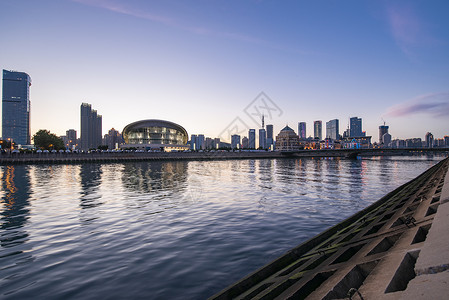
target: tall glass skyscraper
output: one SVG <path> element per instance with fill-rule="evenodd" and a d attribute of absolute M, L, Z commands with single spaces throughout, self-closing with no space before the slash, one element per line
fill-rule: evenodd
<path fill-rule="evenodd" d="M 326 138 L 330 138 L 333 140 L 339 140 L 340 135 L 339 134 L 339 121 L 338 119 L 334 119 L 327 122 L 326 123 Z"/>
<path fill-rule="evenodd" d="M 357 117 L 354 117 L 350 118 L 350 137 L 361 137 L 363 136 L 362 129 L 362 119 Z"/>
<path fill-rule="evenodd" d="M 2 105 L 2 139 L 11 139 L 15 144 L 26 145 L 31 145 L 30 130 L 30 99 L 29 94 L 31 83 L 31 79 L 29 75 L 23 72 L 19 72 L 3 70 L 3 82 Z"/>
<path fill-rule="evenodd" d="M 318 121 L 314 121 L 314 138 L 320 140 L 321 142 L 322 138 L 322 121 L 320 120 L 316 120 Z"/>
<path fill-rule="evenodd" d="M 306 122 L 299 122 L 298 127 L 298 134 L 300 139 L 305 139 L 307 138 L 306 133 Z"/>
<path fill-rule="evenodd" d="M 255 129 L 249 129 L 248 136 L 249 136 L 248 147 L 249 149 L 253 149 L 257 148 L 255 147 L 256 143 L 255 141 L 256 139 L 255 134 L 256 136 L 255 131 Z"/>

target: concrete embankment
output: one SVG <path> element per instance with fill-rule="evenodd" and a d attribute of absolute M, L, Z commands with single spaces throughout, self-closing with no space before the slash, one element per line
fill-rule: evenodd
<path fill-rule="evenodd" d="M 413 180 L 396 189 L 365 209 L 291 250 L 284 255 L 210 298 L 212 299 L 378 299 L 446 299 L 449 294 L 449 158 L 446 158 Z"/>

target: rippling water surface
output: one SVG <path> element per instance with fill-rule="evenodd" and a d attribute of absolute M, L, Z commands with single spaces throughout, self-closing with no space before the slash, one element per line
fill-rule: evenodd
<path fill-rule="evenodd" d="M 296 159 L 272 160 L 187 161 L 112 164 L 0 166 L 1 187 L 0 194 L 0 298 L 11 299 L 140 299 L 201 299 L 210 296 L 304 241 L 367 206 L 398 186 L 412 179 L 439 161 L 444 157 L 375 158 L 358 160 Z"/>

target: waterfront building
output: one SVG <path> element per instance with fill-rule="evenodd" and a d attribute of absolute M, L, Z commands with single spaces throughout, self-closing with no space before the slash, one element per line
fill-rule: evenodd
<path fill-rule="evenodd" d="M 320 140 L 322 140 L 322 121 L 320 120 L 316 120 L 318 121 L 314 121 L 314 138 Z"/>
<path fill-rule="evenodd" d="M 30 126 L 30 95 L 31 77 L 26 73 L 13 71 L 3 70 L 2 93 L 2 139 L 11 141 L 18 145 L 31 145 Z"/>
<path fill-rule="evenodd" d="M 423 145 L 422 140 L 421 138 L 410 138 L 405 140 L 405 147 L 408 148 L 422 148 Z"/>
<path fill-rule="evenodd" d="M 449 136 L 444 136 L 445 146 L 448 147 L 449 147 Z"/>
<path fill-rule="evenodd" d="M 350 124 L 349 137 L 361 137 L 365 135 L 362 132 L 362 119 L 357 117 L 354 117 L 350 118 Z"/>
<path fill-rule="evenodd" d="M 259 129 L 259 148 L 264 149 L 268 148 L 267 147 L 267 139 L 266 130 L 262 128 L 263 129 Z"/>
<path fill-rule="evenodd" d="M 190 144 L 190 148 L 191 150 L 195 150 L 199 149 L 197 147 L 197 135 L 193 134 L 191 135 Z"/>
<path fill-rule="evenodd" d="M 123 129 L 122 133 L 125 144 L 121 147 L 129 148 L 133 148 L 147 150 L 160 150 L 169 152 L 170 151 L 180 151 L 189 149 L 188 143 L 188 132 L 181 126 L 172 122 L 161 120 L 150 119 L 148 120 L 143 120 L 134 122 L 128 125 Z"/>
<path fill-rule="evenodd" d="M 329 138 L 333 140 L 338 140 L 340 139 L 339 130 L 339 121 L 338 119 L 334 119 L 327 122 L 326 123 L 326 138 Z"/>
<path fill-rule="evenodd" d="M 268 124 L 266 127 L 267 138 L 266 141 L 266 146 L 268 149 L 272 149 L 274 146 L 273 126 L 272 124 Z"/>
<path fill-rule="evenodd" d="M 383 138 L 384 134 L 388 133 L 389 127 L 384 124 L 385 125 L 380 125 L 379 128 L 379 144 L 382 144 L 383 142 Z"/>
<path fill-rule="evenodd" d="M 231 138 L 231 148 L 234 149 L 239 149 L 241 148 L 240 141 L 241 138 L 240 135 L 232 135 Z"/>
<path fill-rule="evenodd" d="M 205 138 L 204 134 L 199 134 L 197 137 L 197 149 L 200 150 L 205 149 Z"/>
<path fill-rule="evenodd" d="M 428 132 L 427 132 L 425 136 L 426 147 L 428 148 L 432 148 L 433 146 L 434 141 L 434 137 L 432 133 Z"/>
<path fill-rule="evenodd" d="M 285 126 L 280 132 L 277 136 L 276 139 L 276 151 L 295 151 L 299 150 L 299 138 L 297 134 L 289 126 Z"/>
<path fill-rule="evenodd" d="M 248 149 L 249 147 L 249 141 L 247 137 L 246 136 L 242 138 L 242 149 Z"/>
<path fill-rule="evenodd" d="M 82 103 L 80 108 L 81 112 L 81 143 L 80 147 L 82 150 L 95 149 L 102 144 L 102 116 L 98 114 L 96 110 L 93 110 L 90 104 L 86 103 Z"/>
<path fill-rule="evenodd" d="M 384 147 L 390 147 L 391 145 L 392 136 L 388 132 L 386 133 L 382 136 L 382 143 Z"/>
<path fill-rule="evenodd" d="M 119 147 L 123 142 L 122 136 L 119 131 L 118 131 L 113 128 L 109 130 L 107 134 L 104 135 L 104 139 L 103 144 L 104 145 L 108 146 L 108 149 L 112 150 L 113 149 L 118 149 Z"/>
<path fill-rule="evenodd" d="M 221 146 L 220 138 L 214 138 L 214 149 L 219 149 Z"/>
<path fill-rule="evenodd" d="M 66 139 L 65 143 L 66 149 L 68 149 L 72 150 L 76 149 L 78 145 L 77 142 L 77 134 L 76 130 L 72 129 L 70 129 L 66 131 Z"/>
<path fill-rule="evenodd" d="M 248 147 L 250 149 L 254 149 L 256 148 L 256 144 L 255 139 L 256 141 L 255 133 L 255 129 L 249 129 L 248 136 L 249 136 Z"/>
<path fill-rule="evenodd" d="M 298 125 L 298 133 L 299 139 L 305 139 L 307 138 L 306 133 L 306 122 L 299 122 Z"/>
<path fill-rule="evenodd" d="M 211 149 L 215 148 L 213 146 L 214 140 L 212 138 L 208 137 L 206 137 L 205 142 L 205 149 Z"/>
<path fill-rule="evenodd" d="M 346 137 L 342 138 L 341 143 L 342 148 L 347 149 L 364 149 L 371 148 L 371 136 L 361 136 L 359 137 Z"/>

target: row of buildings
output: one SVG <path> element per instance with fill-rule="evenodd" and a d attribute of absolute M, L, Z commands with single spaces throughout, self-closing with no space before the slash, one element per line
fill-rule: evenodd
<path fill-rule="evenodd" d="M 249 129 L 247 137 L 236 134 L 230 136 L 231 143 L 227 143 L 217 138 L 206 137 L 202 134 L 192 134 L 189 141 L 187 131 L 181 126 L 172 122 L 154 119 L 137 121 L 126 126 L 121 133 L 113 128 L 109 130 L 106 135 L 102 136 L 102 117 L 89 103 L 82 103 L 80 109 L 80 138 L 74 129 L 67 130 L 66 135 L 61 137 L 67 149 L 78 149 L 85 150 L 102 147 L 110 149 L 124 147 L 149 150 L 156 149 L 167 151 L 189 149 L 195 151 L 224 148 L 239 149 L 262 149 L 288 151 L 303 149 L 328 149 L 351 148 L 388 147 L 398 148 L 409 147 L 415 148 L 424 147 L 449 147 L 449 137 L 445 135 L 444 139 L 435 139 L 431 133 L 427 133 L 424 141 L 419 138 L 403 140 L 392 140 L 391 136 L 388 131 L 389 127 L 384 124 L 379 127 L 379 141 L 371 144 L 371 136 L 367 136 L 366 132 L 362 130 L 362 119 L 357 117 L 350 118 L 348 127 L 340 136 L 339 119 L 334 119 L 325 123 L 325 136 L 323 136 L 323 124 L 321 120 L 313 121 L 313 136 L 307 136 L 307 122 L 298 122 L 298 135 L 292 128 L 285 126 L 275 138 L 273 124 L 264 125 L 264 116 L 262 116 L 262 125 L 256 137 L 256 129 Z M 3 70 L 2 121 L 2 139 L 13 142 L 18 146 L 31 146 L 30 123 L 30 94 L 31 78 L 27 73 Z"/>

